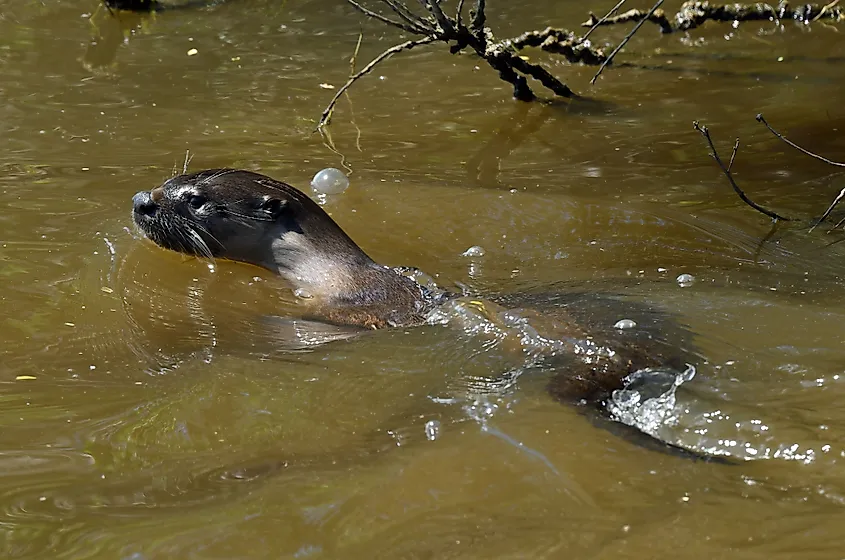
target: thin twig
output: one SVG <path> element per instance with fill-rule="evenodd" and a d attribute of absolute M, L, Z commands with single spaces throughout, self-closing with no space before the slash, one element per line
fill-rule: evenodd
<path fill-rule="evenodd" d="M 391 56 L 406 49 L 411 49 L 417 46 L 430 43 L 438 39 L 436 37 L 430 36 L 419 39 L 406 41 L 400 44 L 394 45 L 376 57 L 360 71 L 354 75 L 340 88 L 324 111 L 317 127 L 319 129 L 325 126 L 330 120 L 333 109 L 341 95 L 357 80 L 371 71 L 377 65 L 382 61 Z"/>
<path fill-rule="evenodd" d="M 574 95 L 570 89 L 541 66 L 530 63 L 518 54 L 518 40 L 497 41 L 490 29 L 486 27 L 485 0 L 474 0 L 474 9 L 469 10 L 469 27 L 463 24 L 463 11 L 465 0 L 458 0 L 454 17 L 446 14 L 442 7 L 444 0 L 417 0 L 429 12 L 426 17 L 418 16 L 400 0 L 381 0 L 397 14 L 401 21 L 390 19 L 363 6 L 359 0 L 346 0 L 354 7 L 365 15 L 412 33 L 419 38 L 391 47 L 376 58 L 338 90 L 321 117 L 317 128 L 327 126 L 339 98 L 358 78 L 371 71 L 374 66 L 391 55 L 420 45 L 438 41 L 447 43 L 452 54 L 458 53 L 468 48 L 472 50 L 498 72 L 501 79 L 512 84 L 514 88 L 514 97 L 527 102 L 536 98 L 528 83 L 527 76 L 536 79 L 546 88 L 561 96 L 570 97 Z M 547 41 L 537 45 L 551 52 L 562 54 L 567 60 L 598 64 L 605 58 L 601 51 L 591 49 L 571 33 L 556 29 L 554 37 L 546 36 Z M 525 39 L 533 45 L 539 40 L 542 33 L 535 32 Z"/>
<path fill-rule="evenodd" d="M 789 145 L 805 154 L 824 162 L 834 166 L 845 167 L 845 163 L 833 161 L 803 148 L 791 141 L 771 127 L 764 118 L 762 114 L 758 114 L 755 119 L 766 126 L 770 132 Z"/>
<path fill-rule="evenodd" d="M 115 13 L 112 9 L 110 5 L 108 4 L 107 0 L 102 0 L 101 3 L 107 10 L 112 17 L 115 17 Z"/>
<path fill-rule="evenodd" d="M 359 36 L 357 41 L 356 46 L 350 59 L 350 78 L 354 74 L 355 70 L 355 66 L 357 58 L 362 42 L 363 36 L 363 32 L 359 32 Z"/>
<path fill-rule="evenodd" d="M 823 214 L 813 226 L 808 230 L 811 232 L 827 218 L 833 210 L 839 203 L 845 195 L 845 187 L 840 192 L 835 198 Z M 833 229 L 837 229 L 842 223 L 841 221 L 835 225 Z"/>
<path fill-rule="evenodd" d="M 189 149 L 187 149 L 186 152 L 185 161 L 184 159 L 183 169 L 182 173 L 185 174 L 187 173 L 188 167 L 190 163 L 193 158 L 193 155 L 191 154 Z"/>
<path fill-rule="evenodd" d="M 383 0 L 397 15 L 409 25 L 414 28 L 416 33 L 425 35 L 430 33 L 434 30 L 426 21 L 412 13 L 411 11 L 404 6 L 401 1 L 393 0 Z"/>
<path fill-rule="evenodd" d="M 411 27 L 405 24 L 393 20 L 376 12 L 369 10 L 354 0 L 347 0 L 347 2 L 366 15 L 379 20 L 387 24 L 404 30 L 413 33 L 417 32 Z"/>
<path fill-rule="evenodd" d="M 455 19 L 459 29 L 462 25 L 462 14 L 463 10 L 464 0 L 459 0 L 457 6 Z"/>
<path fill-rule="evenodd" d="M 485 0 L 476 0 L 476 4 L 474 12 L 472 13 L 473 17 L 471 23 L 471 30 L 476 34 L 483 33 L 483 29 L 486 22 L 485 4 Z"/>
<path fill-rule="evenodd" d="M 844 223 L 845 225 L 845 218 L 842 218 L 840 221 L 835 224 L 831 231 L 833 231 L 837 229 L 843 225 Z"/>
<path fill-rule="evenodd" d="M 346 156 L 336 148 L 335 144 L 331 135 L 330 127 L 325 127 L 319 129 L 323 142 L 324 146 L 339 157 L 341 166 L 347 171 L 347 176 L 353 175 L 353 168 L 348 164 Z"/>
<path fill-rule="evenodd" d="M 760 261 L 760 256 L 764 247 L 768 241 L 772 239 L 776 233 L 780 226 L 781 222 L 777 220 L 772 220 L 772 224 L 770 229 L 768 233 L 761 239 L 754 253 L 754 262 L 756 263 Z"/>
<path fill-rule="evenodd" d="M 178 162 L 174 162 L 172 170 L 172 176 L 174 176 L 187 173 L 188 166 L 193 157 L 193 154 L 191 154 L 189 148 L 186 152 L 185 159 L 181 167 L 181 172 Z"/>
<path fill-rule="evenodd" d="M 840 0 L 834 0 L 826 5 L 822 7 L 822 8 L 818 15 L 811 20 L 814 22 L 818 20 L 827 13 L 828 10 L 837 6 Z"/>
<path fill-rule="evenodd" d="M 439 0 L 423 0 L 425 5 L 432 14 L 440 27 L 443 33 L 441 40 L 448 40 L 456 36 L 455 29 L 450 20 L 442 10 L 439 4 Z"/>
<path fill-rule="evenodd" d="M 845 241 L 845 238 L 841 238 L 831 242 L 824 246 L 825 250 L 833 245 L 840 243 L 843 241 Z M 833 233 L 831 232 L 833 231 L 829 232 L 827 233 Z"/>
<path fill-rule="evenodd" d="M 731 170 L 740 145 L 740 141 L 738 137 L 735 142 L 730 160 L 727 169 L 729 173 Z"/>
<path fill-rule="evenodd" d="M 582 38 L 581 41 L 586 41 L 590 34 L 597 28 L 602 25 L 605 20 L 611 16 L 616 13 L 619 9 L 627 0 L 620 0 L 617 4 L 600 19 L 592 26 Z"/>
<path fill-rule="evenodd" d="M 729 181 L 734 190 L 744 202 L 756 210 L 766 215 L 775 220 L 791 221 L 790 218 L 783 217 L 776 213 L 766 209 L 750 200 L 734 181 L 731 171 L 724 164 L 720 158 L 706 126 L 702 126 L 698 121 L 694 121 L 693 126 L 706 140 L 711 151 L 711 155 L 715 160 Z M 735 144 L 735 150 L 739 145 Z"/>
<path fill-rule="evenodd" d="M 362 152 L 360 140 L 362 133 L 360 128 L 355 121 L 354 110 L 351 98 L 347 90 L 346 97 L 349 104 L 350 112 L 350 120 L 356 130 L 356 146 L 359 152 Z M 353 53 L 350 59 L 350 78 L 355 72 L 355 65 L 362 41 L 363 37 L 363 32 L 360 32 L 357 44 Z M 349 169 L 349 174 L 351 174 L 351 169 Z"/>
<path fill-rule="evenodd" d="M 611 61 L 614 57 L 625 45 L 630 39 L 639 29 L 663 3 L 665 0 L 658 0 L 645 17 L 637 23 L 632 30 L 614 50 L 601 65 L 598 71 L 589 83 L 594 84 L 603 70 Z"/>

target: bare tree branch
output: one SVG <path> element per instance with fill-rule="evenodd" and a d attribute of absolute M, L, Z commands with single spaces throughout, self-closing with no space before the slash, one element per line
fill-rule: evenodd
<path fill-rule="evenodd" d="M 845 163 L 837 162 L 814 153 L 796 144 L 771 127 L 762 114 L 758 114 L 755 119 L 761 123 L 773 134 L 778 138 L 787 144 L 803 153 L 828 164 L 839 167 L 845 167 Z M 811 233 L 818 225 L 822 224 L 845 196 L 845 188 L 843 188 L 822 215 L 810 229 Z M 845 222 L 845 218 L 834 226 L 833 229 L 837 229 Z"/>
<path fill-rule="evenodd" d="M 835 198 L 823 214 L 811 228 L 810 231 L 811 232 L 819 225 L 824 222 L 833 210 L 845 196 L 845 187 L 840 192 Z M 837 229 L 845 222 L 845 218 L 836 224 L 833 229 Z"/>
<path fill-rule="evenodd" d="M 725 22 L 742 21 L 777 21 L 790 19 L 806 23 L 822 19 L 831 19 L 837 21 L 845 20 L 845 10 L 837 6 L 839 0 L 835 0 L 827 5 L 799 4 L 792 9 L 787 2 L 782 2 L 776 7 L 764 3 L 719 5 L 704 1 L 692 0 L 683 3 L 674 18 L 667 17 L 664 12 L 644 12 L 640 10 L 631 10 L 619 15 L 598 20 L 591 13 L 589 19 L 581 24 L 585 27 L 592 27 L 647 20 L 660 26 L 662 33 L 669 33 L 694 29 L 709 20 Z"/>
<path fill-rule="evenodd" d="M 740 141 L 738 137 L 735 142 L 729 163 L 727 167 L 728 172 L 732 171 L 731 170 L 737 154 L 740 143 Z"/>
<path fill-rule="evenodd" d="M 475 9 L 471 11 L 472 20 L 471 23 L 470 28 L 473 33 L 478 34 L 482 32 L 486 23 L 485 0 L 476 0 Z"/>
<path fill-rule="evenodd" d="M 357 10 L 365 15 L 418 36 L 419 38 L 403 42 L 388 49 L 374 59 L 358 73 L 350 77 L 346 84 L 339 89 L 324 111 L 318 125 L 319 130 L 330 122 L 332 113 L 339 98 L 355 81 L 368 73 L 378 64 L 393 54 L 425 44 L 440 41 L 447 43 L 453 55 L 465 49 L 471 49 L 499 73 L 500 78 L 512 84 L 515 99 L 529 101 L 536 98 L 525 77 L 531 77 L 537 80 L 545 87 L 559 96 L 572 97 L 573 91 L 539 64 L 532 63 L 518 54 L 519 49 L 529 46 L 538 46 L 547 51 L 563 55 L 570 61 L 599 64 L 605 60 L 603 51 L 591 49 L 588 43 L 569 32 L 549 29 L 545 32 L 532 32 L 511 40 L 497 41 L 490 29 L 486 27 L 485 0 L 476 0 L 474 10 L 470 10 L 471 19 L 469 28 L 462 23 L 464 0 L 459 0 L 454 17 L 447 15 L 441 7 L 441 0 L 418 0 L 428 13 L 425 17 L 418 15 L 400 0 L 382 0 L 402 21 L 394 20 L 367 8 L 356 0 L 346 0 Z"/>
<path fill-rule="evenodd" d="M 833 161 L 822 156 L 814 153 L 794 143 L 772 128 L 765 119 L 762 114 L 758 114 L 755 119 L 765 125 L 768 130 L 785 143 L 807 155 L 831 165 L 841 167 L 845 167 L 845 163 Z"/>
<path fill-rule="evenodd" d="M 526 47 L 538 47 L 545 51 L 562 55 L 571 63 L 582 63 L 592 65 L 598 65 L 605 61 L 606 57 L 601 49 L 594 49 L 587 41 L 568 31 L 549 27 L 542 31 L 530 31 L 522 34 L 510 40 L 510 45 L 517 49 L 522 49 Z"/>
<path fill-rule="evenodd" d="M 705 138 L 711 151 L 711 155 L 717 163 L 722 171 L 728 179 L 734 190 L 745 203 L 751 207 L 775 220 L 791 221 L 791 219 L 784 217 L 757 204 L 749 199 L 736 183 L 733 177 L 729 167 L 726 167 L 720 158 L 706 126 L 702 126 L 697 120 L 693 124 L 694 128 Z M 733 163 L 734 157 L 739 144 L 737 140 L 734 149 L 734 153 L 731 159 L 731 164 Z"/>
<path fill-rule="evenodd" d="M 412 33 L 416 33 L 413 27 L 393 20 L 369 9 L 363 6 L 354 0 L 347 0 L 351 5 L 364 14 L 387 24 Z"/>
<path fill-rule="evenodd" d="M 341 96 L 356 80 L 367 74 L 377 65 L 383 60 L 405 49 L 411 49 L 417 46 L 431 43 L 437 39 L 433 37 L 426 37 L 416 40 L 410 40 L 394 46 L 388 49 L 375 58 L 360 71 L 351 77 L 337 92 L 329 104 L 323 112 L 317 128 L 319 129 L 325 126 L 330 120 L 334 107 Z"/>
<path fill-rule="evenodd" d="M 409 25 L 414 28 L 415 32 L 419 34 L 429 34 L 435 30 L 424 20 L 415 15 L 402 4 L 401 1 L 393 0 L 383 0 L 395 13 Z"/>
<path fill-rule="evenodd" d="M 828 10 L 838 5 L 840 0 L 834 0 L 821 8 L 823 9 L 810 21 L 816 21 L 818 20 L 828 13 Z"/>
<path fill-rule="evenodd" d="M 427 8 L 433 15 L 442 32 L 442 40 L 448 40 L 456 38 L 456 32 L 451 20 L 447 17 L 440 7 L 439 0 L 429 0 L 425 2 Z"/>
<path fill-rule="evenodd" d="M 462 14 L 463 10 L 464 0 L 459 0 L 457 6 L 455 19 L 459 29 L 462 25 Z"/>

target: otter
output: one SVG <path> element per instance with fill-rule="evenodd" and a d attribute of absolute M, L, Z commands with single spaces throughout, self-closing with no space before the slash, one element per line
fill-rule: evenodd
<path fill-rule="evenodd" d="M 315 318 L 338 324 L 371 328 L 410 326 L 423 323 L 427 314 L 443 300 L 397 268 L 382 266 L 369 257 L 318 204 L 294 187 L 266 176 L 243 170 L 219 169 L 178 176 L 151 190 L 137 193 L 133 198 L 133 219 L 148 238 L 164 248 L 205 258 L 220 258 L 248 263 L 273 271 L 286 280 L 305 301 L 307 312 Z"/>
<path fill-rule="evenodd" d="M 133 220 L 146 237 L 163 248 L 200 257 L 228 259 L 262 267 L 280 275 L 303 300 L 305 318 L 333 324 L 371 329 L 417 326 L 428 322 L 435 311 L 461 301 L 460 294 L 433 289 L 415 280 L 405 268 L 384 266 L 368 256 L 316 202 L 293 186 L 258 173 L 236 169 L 210 169 L 173 177 L 152 190 L 139 192 L 133 196 Z M 534 312 L 522 297 L 503 296 L 490 301 L 471 300 L 471 304 L 481 309 L 485 317 L 518 326 L 531 319 L 531 327 L 518 327 L 515 337 L 523 352 L 529 354 L 537 348 L 525 349 L 524 341 L 542 328 L 543 341 L 555 341 L 533 359 L 557 372 L 548 384 L 548 391 L 560 401 L 597 404 L 607 418 L 606 401 L 615 390 L 625 388 L 634 373 L 660 367 L 683 371 L 682 347 L 658 343 L 648 328 L 625 330 L 591 320 L 589 305 L 575 296 L 566 302 L 556 295 L 539 302 L 546 307 L 557 298 L 557 309 Z M 640 435 L 638 443 L 708 460 L 715 458 L 658 440 L 616 422 L 611 422 L 623 436 Z M 504 312 L 516 304 L 522 313 L 515 317 Z M 689 342 L 681 337 L 680 346 Z"/>

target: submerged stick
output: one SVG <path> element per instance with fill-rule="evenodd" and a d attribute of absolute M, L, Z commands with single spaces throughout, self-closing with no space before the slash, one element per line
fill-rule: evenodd
<path fill-rule="evenodd" d="M 698 121 L 694 121 L 693 126 L 706 140 L 711 151 L 711 155 L 717 163 L 722 171 L 741 200 L 754 209 L 775 220 L 791 221 L 791 219 L 780 215 L 759 205 L 748 198 L 747 196 L 736 183 L 732 175 L 730 167 L 726 167 L 719 156 L 708 130 L 707 126 L 702 126 Z M 734 146 L 734 151 L 731 158 L 731 167 L 739 146 L 739 140 L 737 140 Z"/>

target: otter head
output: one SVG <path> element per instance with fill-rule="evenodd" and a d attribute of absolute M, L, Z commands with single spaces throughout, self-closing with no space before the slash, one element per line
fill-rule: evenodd
<path fill-rule="evenodd" d="M 362 268 L 377 266 L 313 200 L 292 186 L 263 175 L 243 170 L 214 169 L 173 177 L 157 188 L 137 193 L 133 198 L 133 220 L 148 238 L 164 248 L 198 256 L 235 260 L 267 268 L 285 277 L 296 287 L 305 289 L 314 295 L 331 297 L 344 292 Z"/>

